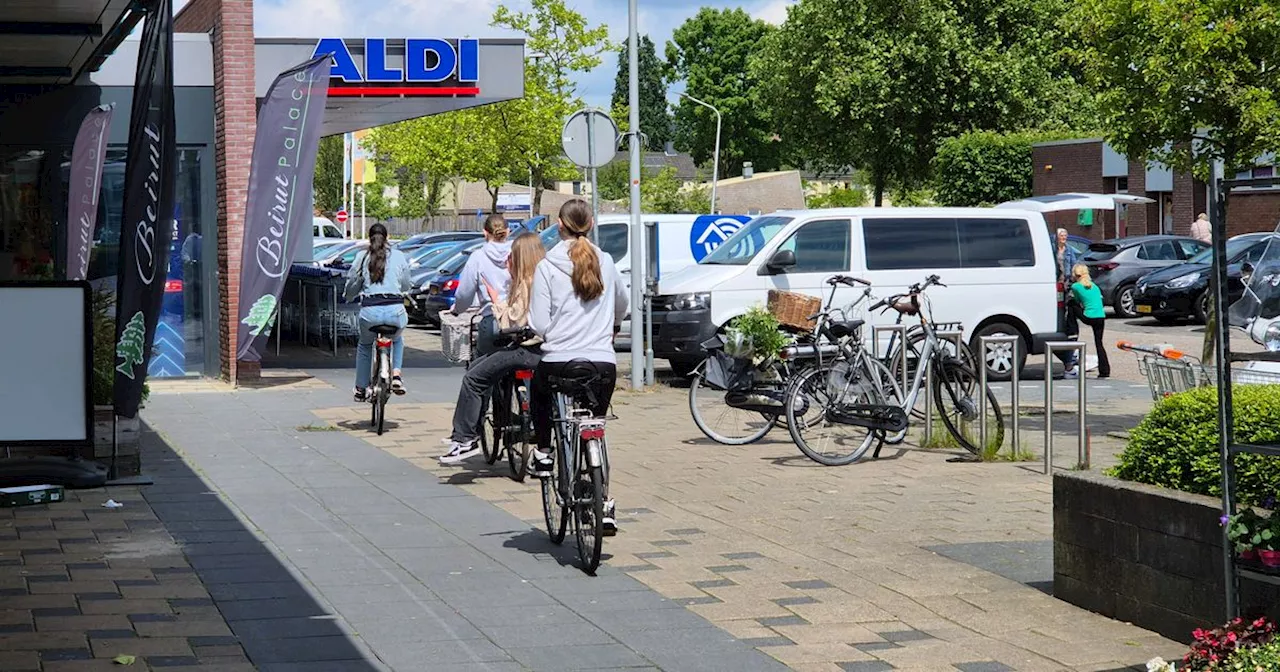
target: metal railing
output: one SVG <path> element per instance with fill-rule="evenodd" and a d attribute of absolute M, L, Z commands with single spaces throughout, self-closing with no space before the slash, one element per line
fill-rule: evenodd
<path fill-rule="evenodd" d="M 1053 465 L 1053 430 L 1054 382 L 1052 361 L 1055 352 L 1075 351 L 1080 354 L 1077 365 L 1078 379 L 1078 455 L 1077 468 L 1088 469 L 1090 465 L 1089 445 L 1086 426 L 1087 414 L 1086 372 L 1087 344 L 1079 341 L 1058 341 L 1045 343 L 1045 384 L 1044 388 L 1045 400 L 1045 440 L 1043 473 L 1047 475 L 1051 473 Z"/>
<path fill-rule="evenodd" d="M 981 444 L 985 450 L 987 443 L 987 405 L 988 373 L 987 358 L 995 346 L 1010 345 L 1011 376 L 1011 405 L 1012 409 L 1011 436 L 1011 457 L 1016 459 L 1020 449 L 1020 436 L 1019 431 L 1020 419 L 1020 387 L 1019 348 L 1022 338 L 1016 335 L 982 335 L 979 339 L 980 344 L 979 379 L 980 384 L 979 399 L 979 432 Z"/>

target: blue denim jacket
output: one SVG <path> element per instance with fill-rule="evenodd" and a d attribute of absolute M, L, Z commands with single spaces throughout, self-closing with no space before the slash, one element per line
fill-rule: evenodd
<path fill-rule="evenodd" d="M 390 247 L 383 281 L 378 283 L 373 283 L 368 273 L 368 250 L 361 252 L 356 258 L 346 277 L 345 298 L 348 303 L 360 296 L 402 294 L 411 290 L 410 268 L 406 254 L 397 249 Z"/>

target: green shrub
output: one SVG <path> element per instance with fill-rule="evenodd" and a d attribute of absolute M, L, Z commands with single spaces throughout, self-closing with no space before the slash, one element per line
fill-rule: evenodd
<path fill-rule="evenodd" d="M 1128 445 L 1120 457 L 1120 464 L 1109 472 L 1118 478 L 1204 495 L 1221 496 L 1221 478 L 1216 387 L 1187 391 L 1162 400 L 1131 433 Z M 1280 443 L 1280 385 L 1243 385 L 1234 387 L 1234 423 L 1235 441 L 1242 443 Z M 1235 460 L 1237 497 L 1242 504 L 1267 506 L 1280 488 L 1280 459 L 1257 455 L 1239 455 Z"/>
<path fill-rule="evenodd" d="M 1280 638 L 1273 638 L 1269 643 L 1259 646 L 1237 650 L 1227 661 L 1225 668 L 1231 672 L 1273 672 L 1280 669 Z"/>
<path fill-rule="evenodd" d="M 1032 196 L 1032 143 L 1068 138 L 1072 134 L 1027 132 L 1003 133 L 984 131 L 973 131 L 942 141 L 933 162 L 936 203 L 945 206 L 987 206 Z"/>

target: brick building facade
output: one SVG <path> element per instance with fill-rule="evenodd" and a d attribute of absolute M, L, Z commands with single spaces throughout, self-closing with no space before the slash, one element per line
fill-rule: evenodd
<path fill-rule="evenodd" d="M 1130 206 L 1116 212 L 1104 211 L 1094 213 L 1092 226 L 1080 225 L 1077 212 L 1046 213 L 1046 219 L 1052 228 L 1066 228 L 1070 233 L 1097 240 L 1127 236 L 1163 233 L 1189 235 L 1191 224 L 1199 214 L 1207 210 L 1207 185 L 1191 175 L 1148 166 L 1139 161 L 1131 161 L 1114 151 L 1100 138 L 1038 143 L 1032 148 L 1033 196 L 1041 196 L 1072 192 L 1097 193 L 1124 193 L 1151 198 L 1155 202 L 1142 206 Z M 1250 232 L 1275 230 L 1280 219 L 1280 189 L 1236 189 L 1231 193 L 1228 203 L 1228 231 L 1232 235 Z"/>

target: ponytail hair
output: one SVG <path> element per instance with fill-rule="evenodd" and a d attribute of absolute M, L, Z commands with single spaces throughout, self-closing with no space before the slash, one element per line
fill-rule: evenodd
<path fill-rule="evenodd" d="M 1073 268 L 1073 273 L 1077 282 L 1081 283 L 1086 289 L 1092 289 L 1093 285 L 1090 272 L 1089 267 L 1083 264 L 1078 264 Z"/>
<path fill-rule="evenodd" d="M 386 227 L 379 222 L 369 228 L 369 242 L 367 267 L 371 282 L 375 284 L 383 282 L 390 249 L 388 242 L 388 233 Z"/>
<path fill-rule="evenodd" d="M 509 234 L 509 227 L 507 221 L 501 214 L 495 213 L 488 215 L 482 229 L 490 234 L 494 241 L 499 242 L 504 242 Z"/>
<path fill-rule="evenodd" d="M 590 207 L 583 199 L 573 199 L 566 202 L 559 211 L 559 218 L 562 236 L 567 239 L 572 239 L 569 256 L 573 264 L 571 279 L 576 296 L 583 301 L 592 301 L 603 295 L 604 287 L 598 252 L 586 237 L 594 224 Z"/>

